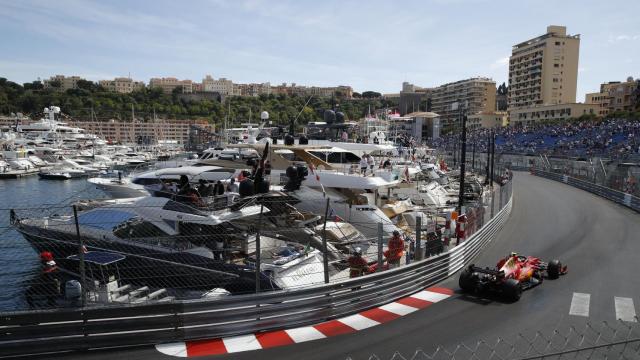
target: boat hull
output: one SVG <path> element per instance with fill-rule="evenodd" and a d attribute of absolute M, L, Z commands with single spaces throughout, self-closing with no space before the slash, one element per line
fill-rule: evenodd
<path fill-rule="evenodd" d="M 118 273 L 122 282 L 132 284 L 157 288 L 165 288 L 197 290 L 209 290 L 215 288 L 224 288 L 233 294 L 242 294 L 255 292 L 255 272 L 252 267 L 243 266 L 225 263 L 194 254 L 180 251 L 163 252 L 131 244 L 127 244 L 106 240 L 83 237 L 83 244 L 88 251 L 103 251 L 123 254 L 126 258 L 118 263 Z M 78 242 L 67 233 L 26 225 L 18 225 L 17 229 L 38 253 L 45 251 L 51 252 L 60 267 L 74 273 L 79 273 L 78 262 L 66 259 L 70 256 L 78 254 Z M 263 291 L 278 289 L 265 274 L 261 274 L 261 287 Z"/>

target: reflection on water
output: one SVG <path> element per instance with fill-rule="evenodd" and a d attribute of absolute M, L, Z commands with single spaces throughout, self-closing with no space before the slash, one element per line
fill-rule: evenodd
<path fill-rule="evenodd" d="M 22 179 L 0 180 L 0 265 L 0 280 L 3 290 L 0 294 L 0 311 L 23 309 L 26 305 L 24 294 L 26 283 L 39 273 L 39 260 L 36 252 L 20 234 L 10 228 L 9 219 L 9 209 L 34 209 L 20 211 L 21 214 L 43 215 L 48 212 L 53 213 L 57 211 L 68 213 L 70 209 L 70 203 L 79 199 L 92 199 L 104 197 L 103 193 L 96 189 L 83 179 L 61 181 L 49 180 L 41 180 L 36 176 L 31 176 Z"/>

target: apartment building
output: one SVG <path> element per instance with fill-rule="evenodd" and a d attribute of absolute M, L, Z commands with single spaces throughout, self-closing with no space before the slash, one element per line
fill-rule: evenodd
<path fill-rule="evenodd" d="M 300 86 L 293 82 L 289 87 L 286 82 L 280 85 L 272 86 L 271 91 L 274 94 L 294 95 L 303 96 L 307 96 L 330 97 L 339 95 L 346 98 L 353 98 L 353 91 L 352 87 L 342 85 L 334 87 L 318 87 L 314 86 L 310 87 L 304 86 Z"/>
<path fill-rule="evenodd" d="M 239 96 L 249 96 L 256 97 L 262 94 L 266 95 L 271 94 L 271 84 L 267 82 L 265 83 L 238 84 L 233 83 L 232 95 Z"/>
<path fill-rule="evenodd" d="M 508 110 L 538 106 L 542 105 L 575 103 L 576 96 L 580 35 L 567 35 L 565 26 L 548 26 L 545 34 L 528 40 L 513 46 L 509 64 Z"/>
<path fill-rule="evenodd" d="M 496 108 L 496 82 L 488 78 L 476 77 L 445 84 L 434 88 L 431 93 L 432 111 L 440 115 L 443 128 L 445 132 L 454 130 L 454 125 L 459 118 L 461 107 L 468 116 L 482 112 L 495 112 Z M 458 108 L 453 104 L 458 103 Z"/>
<path fill-rule="evenodd" d="M 213 125 L 211 125 L 205 120 L 161 120 L 145 122 L 126 120 L 128 121 L 109 120 L 107 121 L 67 121 L 72 126 L 76 126 L 85 129 L 86 132 L 95 134 L 108 141 L 114 143 L 137 143 L 139 139 L 149 139 L 153 142 L 157 142 L 162 140 L 174 142 L 183 145 L 188 143 L 189 137 L 190 126 L 195 125 L 214 131 Z"/>
<path fill-rule="evenodd" d="M 640 96 L 636 91 L 640 91 L 640 79 L 633 80 L 635 79 L 632 77 L 628 77 L 625 82 L 610 82 L 601 84 L 600 93 L 607 94 L 609 101 L 609 112 L 622 111 L 633 111 L 637 103 L 637 97 Z"/>
<path fill-rule="evenodd" d="M 141 89 L 145 87 L 145 83 L 141 81 L 135 81 L 130 78 L 126 77 L 119 77 L 112 80 L 100 80 L 99 84 L 107 90 L 107 91 L 121 93 L 130 93 L 136 90 Z"/>
<path fill-rule="evenodd" d="M 591 104 L 596 105 L 597 109 L 597 115 L 601 117 L 607 116 L 609 112 L 610 100 L 609 94 L 607 93 L 597 92 L 599 93 L 589 93 L 585 94 L 585 104 Z"/>
<path fill-rule="evenodd" d="M 552 120 L 566 120 L 572 118 L 577 118 L 584 115 L 597 115 L 599 107 L 595 104 L 571 103 L 567 103 L 563 104 L 540 105 L 523 108 L 512 109 L 509 115 L 509 124 L 512 126 L 522 126 L 531 125 L 539 121 Z"/>
<path fill-rule="evenodd" d="M 466 124 L 467 129 L 473 130 L 483 128 L 488 128 L 503 127 L 508 125 L 508 117 L 506 111 L 496 111 L 492 112 L 482 112 L 474 114 L 468 115 L 467 119 Z"/>
<path fill-rule="evenodd" d="M 168 77 L 166 78 L 152 78 L 149 83 L 149 88 L 157 87 L 162 89 L 165 94 L 171 94 L 176 88 L 180 88 L 182 93 L 193 93 L 193 84 L 192 80 L 179 80 L 173 77 Z"/>
<path fill-rule="evenodd" d="M 72 76 L 56 75 L 51 77 L 49 79 L 43 80 L 43 89 L 49 89 L 53 88 L 61 91 L 65 91 L 71 89 L 78 89 L 77 83 L 81 80 L 86 80 L 78 76 Z M 54 85 L 59 84 L 59 87 Z"/>
<path fill-rule="evenodd" d="M 207 92 L 217 92 L 224 96 L 231 95 L 233 94 L 233 85 L 234 85 L 232 81 L 225 78 L 215 79 L 210 75 L 206 75 L 202 82 L 202 91 Z"/>

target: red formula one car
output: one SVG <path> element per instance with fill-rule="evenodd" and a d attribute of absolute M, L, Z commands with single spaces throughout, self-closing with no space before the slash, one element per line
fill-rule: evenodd
<path fill-rule="evenodd" d="M 521 256 L 516 253 L 513 253 L 500 260 L 497 264 L 495 268 L 481 268 L 472 264 L 461 272 L 459 280 L 459 285 L 462 290 L 468 293 L 481 293 L 487 291 L 495 292 L 501 294 L 506 300 L 513 301 L 518 301 L 523 291 L 542 283 L 544 278 L 557 279 L 559 276 L 567 273 L 567 267 L 562 265 L 560 261 L 554 260 L 547 263 L 542 261 L 538 258 L 530 256 Z"/>

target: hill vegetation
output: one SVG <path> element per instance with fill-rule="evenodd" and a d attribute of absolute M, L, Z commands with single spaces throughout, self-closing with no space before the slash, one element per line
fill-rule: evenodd
<path fill-rule="evenodd" d="M 322 121 L 324 109 L 332 109 L 332 102 L 338 104 L 338 109 L 345 113 L 347 119 L 356 120 L 365 115 L 367 111 L 387 107 L 396 107 L 396 103 L 381 98 L 379 93 L 368 91 L 352 99 L 337 99 L 280 95 L 261 95 L 257 97 L 246 97 L 234 96 L 225 98 L 223 102 L 213 99 L 201 98 L 178 93 L 166 94 L 158 88 L 146 88 L 127 94 L 109 92 L 92 81 L 78 81 L 78 89 L 63 91 L 56 89 L 44 89 L 40 82 L 26 83 L 21 85 L 0 77 L 0 114 L 7 115 L 20 112 L 33 118 L 37 118 L 45 107 L 53 105 L 61 107 L 63 113 L 75 119 L 132 119 L 132 111 L 136 118 L 148 120 L 154 117 L 172 119 L 207 119 L 212 123 L 222 124 L 227 115 L 231 123 L 258 122 L 261 111 L 268 111 L 274 124 L 286 125 L 299 114 L 298 124 L 305 124 L 310 121 Z"/>

